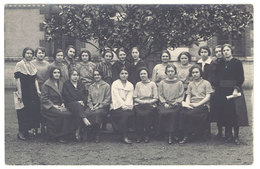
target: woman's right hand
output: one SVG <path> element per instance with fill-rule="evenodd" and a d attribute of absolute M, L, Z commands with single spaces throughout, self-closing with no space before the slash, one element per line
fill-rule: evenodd
<path fill-rule="evenodd" d="M 91 124 L 87 118 L 83 118 L 83 121 L 86 126 L 90 126 Z"/>
<path fill-rule="evenodd" d="M 21 92 L 17 92 L 18 101 L 22 102 L 22 93 Z"/>
<path fill-rule="evenodd" d="M 60 106 L 56 105 L 53 105 L 53 107 L 59 110 L 60 110 Z"/>

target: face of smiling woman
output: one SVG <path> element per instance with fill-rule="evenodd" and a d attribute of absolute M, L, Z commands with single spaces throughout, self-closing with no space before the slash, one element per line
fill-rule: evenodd
<path fill-rule="evenodd" d="M 33 56 L 33 54 L 32 50 L 27 50 L 25 53 L 24 57 L 26 61 L 31 61 Z"/>
<path fill-rule="evenodd" d="M 122 81 L 126 81 L 128 77 L 128 72 L 125 70 L 123 70 L 121 71 L 119 76 Z"/>

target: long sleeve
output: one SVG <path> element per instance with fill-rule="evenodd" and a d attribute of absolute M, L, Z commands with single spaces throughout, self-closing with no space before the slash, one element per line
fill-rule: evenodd
<path fill-rule="evenodd" d="M 119 94 L 119 92 L 117 88 L 116 87 L 115 81 L 112 85 L 111 90 L 112 103 L 112 107 L 113 109 L 117 109 L 121 107 L 124 103 L 124 102 Z"/>
<path fill-rule="evenodd" d="M 54 104 L 53 103 L 50 99 L 48 87 L 45 85 L 42 86 L 41 99 L 41 104 L 43 108 L 47 110 L 51 108 L 51 106 L 52 108 Z"/>
<path fill-rule="evenodd" d="M 156 84 L 157 71 L 157 65 L 156 65 L 153 70 L 152 75 L 152 82 L 153 80 Z"/>
<path fill-rule="evenodd" d="M 163 81 L 159 83 L 158 88 L 159 99 L 161 103 L 165 103 L 166 101 L 165 97 L 164 99 L 163 86 Z"/>
<path fill-rule="evenodd" d="M 242 85 L 244 81 L 244 72 L 242 62 L 239 60 L 237 60 L 237 65 L 236 63 L 237 68 L 236 72 L 237 86 L 241 88 Z"/>
<path fill-rule="evenodd" d="M 118 67 L 118 63 L 117 65 L 118 62 L 115 62 L 112 66 L 111 71 L 112 69 L 112 81 L 114 81 L 118 79 L 119 77 L 118 72 L 119 74 L 117 67 Z"/>
<path fill-rule="evenodd" d="M 126 105 L 131 109 L 133 108 L 133 97 L 134 89 L 132 88 L 133 89 L 129 91 L 126 97 L 125 104 Z"/>
<path fill-rule="evenodd" d="M 103 106 L 108 106 L 110 104 L 111 100 L 111 93 L 110 86 L 108 85 L 106 85 L 104 97 L 104 101 L 102 103 Z"/>
<path fill-rule="evenodd" d="M 179 96 L 176 101 L 176 102 L 181 103 L 184 99 L 184 86 L 182 82 L 180 82 L 179 85 Z"/>

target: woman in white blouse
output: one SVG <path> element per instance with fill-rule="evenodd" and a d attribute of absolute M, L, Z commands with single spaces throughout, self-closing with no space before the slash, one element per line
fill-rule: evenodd
<path fill-rule="evenodd" d="M 119 72 L 119 79 L 113 82 L 111 89 L 112 102 L 111 105 L 111 116 L 116 126 L 113 126 L 118 129 L 121 134 L 122 134 L 123 142 L 127 144 L 132 144 L 131 140 L 128 139 L 127 132 L 128 122 L 128 118 L 133 115 L 133 110 L 132 112 L 133 106 L 133 95 L 134 89 L 133 84 L 128 81 L 128 72 L 126 68 L 124 67 L 123 66 Z"/>

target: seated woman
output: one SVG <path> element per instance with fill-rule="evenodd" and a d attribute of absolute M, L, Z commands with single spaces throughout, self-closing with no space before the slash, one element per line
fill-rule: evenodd
<path fill-rule="evenodd" d="M 202 70 L 200 66 L 199 65 L 195 65 L 191 67 L 190 72 L 190 76 L 194 77 L 193 78 L 193 81 L 189 83 L 188 87 L 187 92 L 186 102 L 183 103 L 183 108 L 181 112 L 180 113 L 180 127 L 183 132 L 184 138 L 183 136 L 183 140 L 178 143 L 182 144 L 186 144 L 189 139 L 192 133 L 197 132 L 202 132 L 205 127 L 207 123 L 208 119 L 208 108 L 211 92 L 212 94 L 213 90 L 210 84 L 207 80 L 202 79 Z"/>
<path fill-rule="evenodd" d="M 69 77 L 70 79 L 64 83 L 63 87 L 62 94 L 65 104 L 69 111 L 73 113 L 75 117 L 76 121 L 76 130 L 75 137 L 77 141 L 81 140 L 80 130 L 83 126 L 82 122 L 84 122 L 85 126 L 90 126 L 91 124 L 87 118 L 85 112 L 85 106 L 87 103 L 87 98 L 88 94 L 83 83 L 79 80 L 79 74 L 77 70 L 78 69 L 72 68 L 69 72 Z"/>
<path fill-rule="evenodd" d="M 93 131 L 94 131 L 95 141 L 97 144 L 99 141 L 99 134 L 101 125 L 105 117 L 105 116 L 109 109 L 109 105 L 111 101 L 110 85 L 101 79 L 103 75 L 100 70 L 94 70 L 93 74 L 94 76 L 95 82 L 89 87 L 88 104 L 88 108 L 86 112 L 88 112 L 86 114 L 91 124 Z"/>
<path fill-rule="evenodd" d="M 134 88 L 132 84 L 127 80 L 128 76 L 128 72 L 126 68 L 124 67 L 123 66 L 119 72 L 119 79 L 113 82 L 111 89 L 112 102 L 111 107 L 111 117 L 115 123 L 115 128 L 117 128 L 122 135 L 123 141 L 123 142 L 127 144 L 132 144 L 131 140 L 129 140 L 127 135 L 128 123 L 128 118 L 133 115 L 133 110 L 132 112 L 133 106 L 133 96 Z"/>
<path fill-rule="evenodd" d="M 138 137 L 136 140 L 137 143 L 140 143 L 144 136 L 144 143 L 148 143 L 150 139 L 149 137 L 152 119 L 152 118 L 156 112 L 156 103 L 158 99 L 158 93 L 156 84 L 152 81 L 149 80 L 148 75 L 149 77 L 148 69 L 144 67 L 139 68 L 139 73 L 141 80 L 141 81 L 136 84 L 136 87 L 134 93 L 134 98 L 135 104 L 134 109 L 136 113 L 136 117 L 137 131 Z"/>
<path fill-rule="evenodd" d="M 168 143 L 170 144 L 174 143 L 173 142 L 172 138 L 174 135 L 177 142 L 178 132 L 178 119 L 179 113 L 181 109 L 181 102 L 183 101 L 184 93 L 184 89 L 183 84 L 176 76 L 176 67 L 173 65 L 167 65 L 165 71 L 166 76 L 168 77 L 160 82 L 158 87 L 159 95 L 160 106 L 158 107 L 159 123 L 158 128 L 158 132 L 167 132 L 168 136 Z"/>
<path fill-rule="evenodd" d="M 63 83 L 61 80 L 61 69 L 57 67 L 52 67 L 50 70 L 50 78 L 44 83 L 42 87 L 41 98 L 41 105 L 43 108 L 42 114 L 43 116 L 46 120 L 47 124 L 47 129 L 48 127 L 47 133 L 51 138 L 58 139 L 60 143 L 65 143 L 66 141 L 65 139 L 67 135 L 72 134 L 75 130 L 73 117 L 72 113 L 67 110 L 64 105 L 62 96 L 61 91 L 62 91 Z"/>

